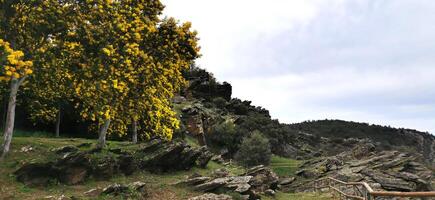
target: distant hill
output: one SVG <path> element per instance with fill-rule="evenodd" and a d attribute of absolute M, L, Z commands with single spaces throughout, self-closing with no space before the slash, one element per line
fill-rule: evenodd
<path fill-rule="evenodd" d="M 429 133 L 410 129 L 394 128 L 386 126 L 374 125 L 370 125 L 366 123 L 362 123 L 339 120 L 320 120 L 316 121 L 310 121 L 288 125 L 293 129 L 309 133 L 322 137 L 333 139 L 344 139 L 348 138 L 369 139 L 376 143 L 379 148 L 386 150 L 392 149 L 410 151 L 415 151 L 422 154 L 429 161 L 433 162 L 435 155 L 435 137 Z"/>

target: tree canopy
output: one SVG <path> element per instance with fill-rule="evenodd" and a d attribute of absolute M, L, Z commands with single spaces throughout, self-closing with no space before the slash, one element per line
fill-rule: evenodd
<path fill-rule="evenodd" d="M 190 22 L 181 24 L 173 18 L 160 18 L 164 7 L 159 0 L 129 0 L 125 1 L 109 0 L 85 0 L 75 1 L 69 0 L 61 1 L 53 0 L 17 1 L 1 0 L 0 5 L 0 38 L 3 45 L 1 53 L 1 79 L 5 81 L 20 80 L 17 89 L 28 75 L 33 74 L 26 87 L 27 97 L 32 99 L 29 106 L 33 120 L 53 121 L 60 116 L 61 107 L 65 104 L 73 104 L 84 121 L 93 121 L 100 135 L 99 146 L 104 147 L 106 133 L 126 134 L 128 126 L 132 124 L 141 126 L 142 137 L 149 137 L 155 134 L 170 140 L 179 123 L 171 106 L 170 98 L 186 83 L 182 75 L 199 55 L 197 32 L 191 30 Z M 15 113 L 15 107 L 11 107 L 10 112 Z M 12 137 L 12 132 L 4 135 Z M 16 99 L 17 94 L 11 94 Z M 14 51 L 15 47 L 21 51 Z"/>

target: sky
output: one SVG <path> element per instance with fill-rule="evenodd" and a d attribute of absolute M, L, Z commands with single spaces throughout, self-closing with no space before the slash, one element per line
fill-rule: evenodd
<path fill-rule="evenodd" d="M 198 65 L 213 73 L 219 81 L 227 81 L 233 85 L 233 97 L 252 101 L 254 105 L 261 106 L 269 110 L 272 117 L 284 123 L 294 123 L 308 120 L 337 119 L 408 128 L 435 133 L 435 22 L 435 1 L 427 0 L 251 0 L 161 0 L 166 7 L 163 15 L 178 18 L 181 22 L 190 21 L 199 34 L 202 57 L 197 61 Z"/>

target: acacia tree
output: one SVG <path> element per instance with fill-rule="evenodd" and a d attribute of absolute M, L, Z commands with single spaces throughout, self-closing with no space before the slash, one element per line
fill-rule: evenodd
<path fill-rule="evenodd" d="M 190 30 L 191 26 L 189 22 L 179 25 L 175 19 L 169 18 L 161 21 L 158 25 L 157 30 L 139 45 L 140 50 L 147 54 L 153 58 L 153 62 L 146 66 L 139 60 L 134 65 L 138 72 L 135 82 L 131 82 L 135 86 L 130 89 L 125 102 L 125 109 L 122 113 L 132 126 L 132 139 L 133 143 L 137 143 L 138 131 L 138 125 L 142 126 L 141 137 L 149 138 L 150 136 L 155 135 L 170 139 L 175 129 L 179 128 L 179 123 L 171 106 L 170 100 L 177 91 L 186 83 L 182 75 L 182 71 L 187 69 L 198 56 L 199 49 L 197 43 L 197 33 Z M 142 71 L 151 66 L 153 70 Z"/>
<path fill-rule="evenodd" d="M 171 108 L 169 99 L 182 82 L 181 69 L 188 66 L 189 62 L 198 56 L 195 33 L 189 31 L 189 26 L 178 27 L 174 21 L 173 31 L 181 38 L 176 41 L 169 41 L 174 34 L 169 34 L 169 29 L 163 29 L 165 23 L 158 20 L 164 6 L 157 0 L 139 1 L 118 1 L 90 0 L 78 2 L 76 10 L 78 18 L 66 40 L 77 46 L 75 50 L 80 52 L 81 58 L 70 65 L 72 71 L 75 75 L 73 80 L 75 92 L 80 101 L 81 116 L 85 119 L 89 119 L 97 122 L 99 126 L 99 138 L 98 147 L 104 147 L 109 126 L 115 131 L 124 134 L 126 129 L 126 125 L 140 119 L 148 130 L 147 134 L 159 134 L 169 139 L 172 137 L 173 129 L 179 124 Z M 192 53 L 188 55 L 179 55 L 185 53 Z"/>
<path fill-rule="evenodd" d="M 4 141 L 2 147 L 2 158 L 7 154 L 10 148 L 14 126 L 15 111 L 16 99 L 19 88 L 31 73 L 37 69 L 39 64 L 38 57 L 44 56 L 44 51 L 48 49 L 50 45 L 51 38 L 54 38 L 65 29 L 65 20 L 61 18 L 69 15 L 64 15 L 65 9 L 69 7 L 67 1 L 49 0 L 35 0 L 31 1 L 17 0 L 0 0 L 0 36 L 2 39 L 2 48 L 0 52 L 2 59 L 0 64 L 2 80 L 6 83 L 10 85 L 8 105 L 6 121 L 4 132 Z M 23 60 L 33 60 L 35 65 L 32 70 L 32 62 Z"/>
<path fill-rule="evenodd" d="M 10 86 L 10 92 L 7 111 L 6 123 L 4 133 L 4 142 L 2 146 L 3 152 L 1 157 L 3 158 L 9 150 L 13 132 L 15 115 L 16 99 L 19 87 L 23 82 L 28 75 L 32 74 L 32 69 L 33 63 L 30 61 L 23 61 L 24 53 L 21 51 L 16 51 L 10 48 L 10 44 L 0 39 L 0 58 L 1 74 L 0 78 L 1 80 L 9 82 Z"/>
<path fill-rule="evenodd" d="M 73 101 L 73 90 L 71 86 L 71 82 L 73 74 L 68 68 L 63 66 L 68 65 L 71 60 L 77 58 L 74 53 L 65 54 L 68 52 L 74 52 L 74 46 L 57 38 L 53 38 L 51 43 L 53 44 L 49 51 L 45 51 L 45 56 L 39 60 L 41 64 L 38 68 L 37 72 L 29 79 L 29 87 L 27 91 L 30 94 L 28 108 L 30 111 L 30 119 L 35 122 L 55 123 L 55 133 L 56 137 L 60 137 L 60 129 L 62 113 L 63 109 Z"/>

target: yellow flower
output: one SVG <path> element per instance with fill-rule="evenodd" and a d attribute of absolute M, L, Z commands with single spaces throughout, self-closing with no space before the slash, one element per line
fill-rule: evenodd
<path fill-rule="evenodd" d="M 32 74 L 33 72 L 34 71 L 30 69 L 26 69 L 25 72 L 25 74 L 29 75 L 27 74 Z"/>
<path fill-rule="evenodd" d="M 111 55 L 111 51 L 109 49 L 105 48 L 102 49 L 102 50 L 104 53 L 105 54 L 108 56 L 110 56 Z"/>

